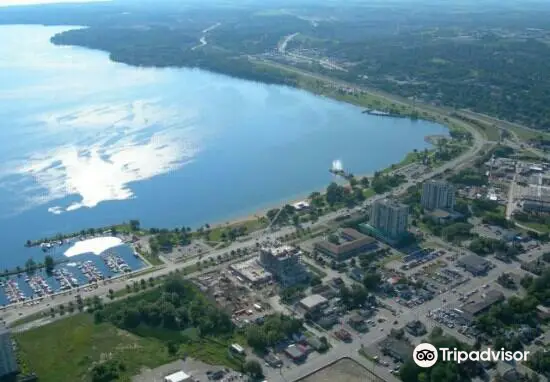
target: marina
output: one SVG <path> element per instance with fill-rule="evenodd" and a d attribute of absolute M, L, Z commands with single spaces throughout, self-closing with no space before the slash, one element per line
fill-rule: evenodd
<path fill-rule="evenodd" d="M 25 251 L 33 254 L 33 258 L 38 260 L 45 255 L 43 248 L 47 248 L 46 254 L 50 255 L 58 261 L 62 260 L 49 275 L 43 268 L 31 273 L 21 273 L 7 277 L 0 278 L 0 306 L 17 303 L 38 303 L 37 300 L 60 293 L 96 285 L 111 278 L 116 277 L 144 268 L 145 264 L 130 245 L 124 243 L 108 249 L 101 253 L 89 252 L 71 255 L 69 262 L 64 253 L 79 242 L 78 238 L 69 240 L 50 242 L 34 247 L 27 247 Z M 83 246 L 86 238 L 79 243 Z"/>

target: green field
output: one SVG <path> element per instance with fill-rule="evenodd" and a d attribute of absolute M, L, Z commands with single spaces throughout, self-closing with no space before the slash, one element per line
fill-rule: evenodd
<path fill-rule="evenodd" d="M 168 354 L 167 348 L 158 333 L 141 332 L 139 336 L 117 328 L 109 323 L 94 324 L 92 316 L 82 313 L 39 328 L 16 334 L 15 338 L 21 349 L 21 355 L 28 368 L 39 376 L 40 382 L 66 382 L 89 381 L 89 373 L 95 363 L 107 360 L 115 357 L 124 363 L 126 370 L 120 381 L 128 381 L 130 376 L 138 374 L 141 366 L 156 367 L 188 354 L 207 363 L 222 365 L 234 368 L 240 366 L 228 357 L 227 344 L 234 342 L 244 343 L 242 338 L 220 339 L 194 339 L 190 343 L 181 345 L 178 353 L 174 355 Z M 170 332 L 166 332 L 166 339 L 172 338 Z"/>
<path fill-rule="evenodd" d="M 209 241 L 213 242 L 217 242 L 222 241 L 222 232 L 228 232 L 232 229 L 236 229 L 240 227 L 246 227 L 246 233 L 250 233 L 267 227 L 267 221 L 263 218 L 255 218 L 252 219 L 227 225 L 223 226 L 219 226 L 212 229 L 208 237 Z"/>

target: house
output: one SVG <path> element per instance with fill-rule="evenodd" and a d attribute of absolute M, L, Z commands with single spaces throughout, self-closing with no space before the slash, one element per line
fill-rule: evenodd
<path fill-rule="evenodd" d="M 405 362 L 408 358 L 412 357 L 414 347 L 406 341 L 397 339 L 393 337 L 387 337 L 379 345 L 383 354 L 387 355 L 391 357 L 400 362 Z"/>
<path fill-rule="evenodd" d="M 321 341 L 321 339 L 315 336 L 312 336 L 307 338 L 307 344 L 312 348 L 317 351 L 322 351 L 326 349 L 327 348 L 327 344 L 325 342 Z"/>
<path fill-rule="evenodd" d="M 286 355 L 295 362 L 298 363 L 298 362 L 302 362 L 306 359 L 307 355 L 307 353 L 303 351 L 300 347 L 294 344 L 293 345 L 289 345 L 284 351 L 285 355 Z"/>

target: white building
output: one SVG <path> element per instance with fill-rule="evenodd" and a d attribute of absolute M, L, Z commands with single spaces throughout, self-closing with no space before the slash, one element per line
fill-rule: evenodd
<path fill-rule="evenodd" d="M 17 372 L 18 368 L 14 352 L 13 347 L 11 336 L 9 331 L 5 328 L 0 328 L 0 377 L 8 375 L 13 374 Z"/>
<path fill-rule="evenodd" d="M 453 211 L 456 200 L 455 192 L 456 193 L 455 187 L 451 184 L 447 182 L 434 180 L 429 180 L 423 183 L 423 191 L 421 197 L 421 204 L 425 209 L 430 210 L 443 209 L 441 210 Z"/>
<path fill-rule="evenodd" d="M 382 200 L 378 200 L 373 203 L 370 218 L 370 225 L 381 232 L 384 235 L 391 239 L 397 239 L 407 232 L 409 207 L 408 206 L 390 199 L 384 199 Z"/>
<path fill-rule="evenodd" d="M 179 371 L 164 377 L 164 382 L 190 382 L 192 381 L 192 377 L 184 372 L 183 371 Z"/>

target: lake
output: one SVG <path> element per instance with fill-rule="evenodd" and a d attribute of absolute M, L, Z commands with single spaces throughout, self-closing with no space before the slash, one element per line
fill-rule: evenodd
<path fill-rule="evenodd" d="M 0 31 L 0 205 L 0 237 L 3 245 L 0 257 L 0 269 L 24 264 L 31 252 L 23 247 L 24 241 L 90 227 L 106 226 L 134 218 L 139 218 L 143 226 L 154 227 L 198 226 L 205 223 L 224 222 L 324 188 L 334 179 L 328 170 L 335 158 L 341 160 L 346 169 L 356 174 L 368 174 L 398 162 L 410 151 L 430 147 L 423 139 L 428 135 L 448 133 L 443 126 L 429 122 L 362 114 L 360 108 L 291 88 L 245 81 L 194 69 L 144 69 L 111 62 L 106 53 L 75 47 L 57 47 L 48 42 L 51 36 L 69 27 L 1 26 Z"/>

